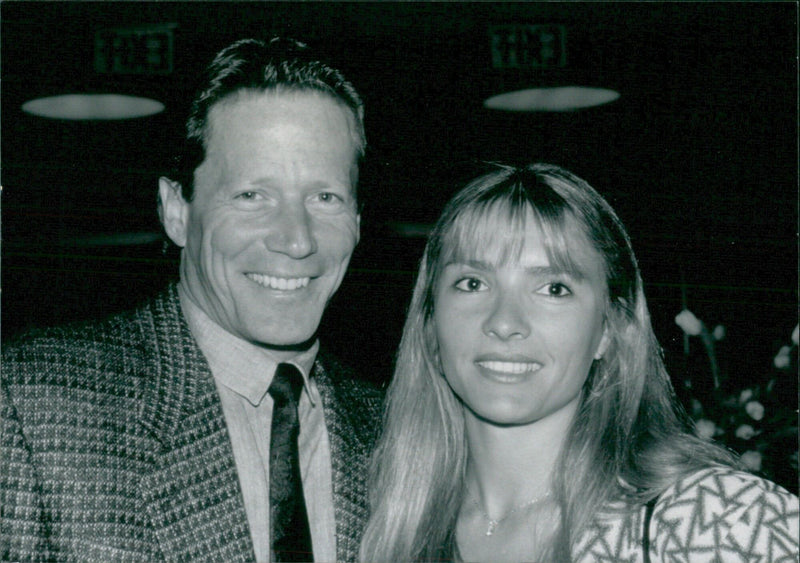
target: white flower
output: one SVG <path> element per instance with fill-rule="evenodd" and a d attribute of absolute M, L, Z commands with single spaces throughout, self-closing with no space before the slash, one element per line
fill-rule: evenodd
<path fill-rule="evenodd" d="M 755 432 L 754 428 L 751 425 L 745 424 L 738 427 L 735 433 L 736 437 L 746 440 L 748 440 L 754 436 Z"/>
<path fill-rule="evenodd" d="M 740 460 L 743 465 L 747 468 L 753 471 L 760 471 L 762 463 L 762 456 L 758 451 L 749 450 L 741 455 Z"/>
<path fill-rule="evenodd" d="M 726 334 L 726 328 L 722 325 L 716 325 L 712 333 L 714 340 L 719 341 L 724 339 Z"/>
<path fill-rule="evenodd" d="M 703 323 L 690 311 L 687 309 L 683 309 L 675 318 L 675 322 L 687 335 L 696 336 L 702 332 Z"/>
<path fill-rule="evenodd" d="M 796 345 L 800 345 L 800 324 L 796 325 L 792 333 L 791 338 L 792 342 Z"/>
<path fill-rule="evenodd" d="M 745 405 L 745 409 L 748 415 L 755 420 L 759 421 L 763 418 L 764 414 L 764 406 L 760 402 L 756 401 L 750 401 Z"/>
<path fill-rule="evenodd" d="M 791 350 L 789 346 L 782 346 L 773 361 L 776 368 L 780 369 L 784 369 L 789 367 L 790 363 L 790 350 Z"/>
<path fill-rule="evenodd" d="M 708 440 L 712 439 L 716 432 L 716 425 L 713 421 L 706 419 L 701 419 L 695 422 L 695 432 L 698 437 Z"/>
<path fill-rule="evenodd" d="M 747 388 L 749 389 L 744 389 L 740 394 L 739 399 L 739 403 L 742 404 L 746 403 L 753 395 L 753 393 L 752 389 Z"/>

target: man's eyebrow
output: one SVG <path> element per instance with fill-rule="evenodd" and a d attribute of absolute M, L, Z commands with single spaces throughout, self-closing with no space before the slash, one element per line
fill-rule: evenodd
<path fill-rule="evenodd" d="M 262 176 L 257 178 L 253 179 L 248 182 L 249 185 L 255 187 L 268 187 L 276 182 L 276 176 Z"/>
<path fill-rule="evenodd" d="M 307 190 L 339 191 L 354 194 L 356 190 L 352 185 L 333 180 L 313 180 L 304 185 Z M 248 185 L 255 187 L 269 188 L 275 186 L 279 186 L 281 182 L 280 176 L 276 175 L 265 175 L 248 181 Z"/>

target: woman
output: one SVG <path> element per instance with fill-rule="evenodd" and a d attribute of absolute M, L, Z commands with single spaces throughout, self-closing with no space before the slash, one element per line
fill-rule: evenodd
<path fill-rule="evenodd" d="M 374 460 L 372 514 L 360 552 L 363 561 L 598 561 L 735 560 L 797 559 L 798 499 L 772 483 L 738 470 L 732 454 L 690 433 L 675 399 L 649 319 L 640 274 L 626 231 L 609 204 L 583 180 L 556 166 L 536 163 L 523 169 L 501 166 L 470 183 L 449 202 L 432 233 L 423 256 L 389 392 L 385 429 Z"/>

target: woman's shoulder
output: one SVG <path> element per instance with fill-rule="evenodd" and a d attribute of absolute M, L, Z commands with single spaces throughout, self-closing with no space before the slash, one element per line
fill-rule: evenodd
<path fill-rule="evenodd" d="M 677 480 L 659 496 L 649 520 L 644 505 L 635 508 L 618 501 L 607 505 L 584 532 L 574 550 L 575 560 L 580 562 L 615 561 L 644 562 L 644 531 L 648 531 L 651 562 L 665 561 L 786 562 L 798 563 L 799 516 L 798 497 L 775 484 L 750 473 L 724 467 L 713 467 L 691 473 Z"/>
<path fill-rule="evenodd" d="M 723 515 L 730 521 L 755 506 L 761 507 L 765 510 L 772 510 L 781 515 L 790 514 L 798 515 L 798 497 L 776 484 L 751 473 L 727 467 L 710 467 L 695 472 L 681 478 L 660 495 L 654 515 L 685 511 L 689 511 L 699 517 L 712 514 Z"/>
<path fill-rule="evenodd" d="M 800 510 L 797 497 L 776 484 L 752 474 L 726 467 L 714 467 L 698 471 L 681 478 L 661 495 L 654 509 L 651 522 L 652 550 L 660 556 L 657 560 L 692 559 L 692 555 L 715 554 L 724 561 L 746 561 L 761 560 L 776 561 L 796 561 L 798 554 L 799 523 Z"/>
<path fill-rule="evenodd" d="M 779 485 L 752 473 L 725 466 L 713 466 L 696 471 L 680 478 L 660 496 L 660 503 L 670 498 L 678 498 L 704 490 L 735 491 L 737 495 L 743 495 L 747 497 L 760 495 L 774 492 L 780 495 L 794 496 Z"/>

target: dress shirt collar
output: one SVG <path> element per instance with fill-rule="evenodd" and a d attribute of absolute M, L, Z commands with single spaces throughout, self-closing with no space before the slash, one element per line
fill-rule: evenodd
<path fill-rule="evenodd" d="M 233 335 L 212 321 L 199 306 L 194 303 L 179 283 L 179 294 L 182 310 L 191 332 L 209 363 L 214 378 L 220 383 L 245 398 L 254 406 L 258 406 L 266 395 L 279 362 L 267 349 L 255 345 Z M 312 405 L 316 402 L 309 390 L 309 377 L 320 343 L 316 341 L 310 348 L 288 361 L 299 369 L 304 379 L 304 388 Z"/>

